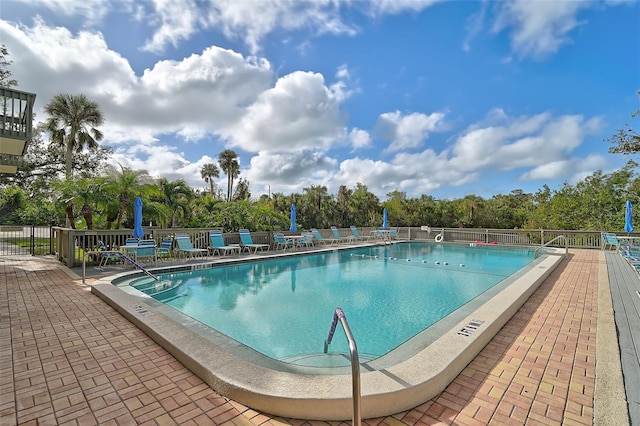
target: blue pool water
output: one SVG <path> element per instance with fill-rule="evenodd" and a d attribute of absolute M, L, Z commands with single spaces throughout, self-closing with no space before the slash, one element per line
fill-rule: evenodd
<path fill-rule="evenodd" d="M 534 260 L 534 250 L 481 246 L 476 247 L 412 242 L 289 257 L 276 260 L 243 263 L 230 266 L 161 275 L 162 281 L 171 280 L 176 286 L 173 290 L 154 295 L 156 299 L 270 357 L 283 360 L 293 357 L 321 352 L 336 307 L 341 307 L 345 313 L 361 354 L 373 358 L 384 355 Z M 336 332 L 330 351 L 348 353 L 348 347 L 344 333 Z M 135 286 L 150 279 L 144 278 L 129 284 Z"/>

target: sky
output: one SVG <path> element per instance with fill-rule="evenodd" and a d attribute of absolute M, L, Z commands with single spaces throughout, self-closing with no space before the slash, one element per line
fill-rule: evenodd
<path fill-rule="evenodd" d="M 630 114 L 640 109 L 640 5 L 639 1 L 519 0 L 485 1 L 392 0 L 3 0 L 0 6 L 0 42 L 8 48 L 11 72 L 21 90 L 36 93 L 36 120 L 45 121 L 44 105 L 59 93 L 84 94 L 97 103 L 105 117 L 103 142 L 115 151 L 110 163 L 148 171 L 151 176 L 186 180 L 193 189 L 208 189 L 200 174 L 203 164 L 217 162 L 219 153 L 228 148 L 239 154 L 240 177 L 248 180 L 253 198 L 270 193 L 302 193 L 311 186 L 324 186 L 334 195 L 342 184 L 352 189 L 360 182 L 383 201 L 396 189 L 412 197 L 429 194 L 437 199 L 452 199 L 475 195 L 487 198 L 517 190 L 534 193 L 547 185 L 554 191 L 566 183 L 574 184 L 597 171 L 609 173 L 622 167 L 630 157 L 610 154 L 607 139 L 628 123 L 640 127 Z M 226 176 L 222 173 L 217 185 L 226 190 Z"/>

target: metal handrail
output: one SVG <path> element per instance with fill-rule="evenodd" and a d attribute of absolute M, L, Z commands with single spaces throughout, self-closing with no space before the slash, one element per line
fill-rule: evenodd
<path fill-rule="evenodd" d="M 346 317 L 342 309 L 339 306 L 335 311 L 329 332 L 324 344 L 324 353 L 328 353 L 328 348 L 331 343 L 338 321 L 341 323 L 348 341 L 349 345 L 352 373 L 353 416 L 352 423 L 355 426 L 361 426 L 361 398 L 360 381 L 359 360 L 357 346 L 347 322 Z"/>
<path fill-rule="evenodd" d="M 86 259 L 87 255 L 96 254 L 103 254 L 101 255 L 109 254 L 113 254 L 117 255 L 123 259 L 127 261 L 135 267 L 143 272 L 150 277 L 159 282 L 159 277 L 153 274 L 147 270 L 142 266 L 125 254 L 120 251 L 116 250 L 107 250 L 105 251 L 87 251 L 83 257 L 82 268 L 82 283 L 85 284 L 86 270 Z"/>
<path fill-rule="evenodd" d="M 557 240 L 562 239 L 560 238 L 564 239 L 565 243 L 565 254 L 568 254 L 568 240 L 566 236 L 564 235 L 559 235 L 554 238 L 543 245 L 537 248 L 534 253 L 534 258 L 537 258 L 538 254 L 538 251 L 548 246 Z"/>

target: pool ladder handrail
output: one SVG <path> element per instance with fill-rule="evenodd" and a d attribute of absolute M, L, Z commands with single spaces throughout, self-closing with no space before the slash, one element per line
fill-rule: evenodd
<path fill-rule="evenodd" d="M 352 389 L 353 409 L 352 426 L 361 426 L 361 391 L 360 380 L 359 357 L 356 343 L 349 326 L 345 315 L 342 309 L 339 306 L 335 311 L 329 332 L 324 344 L 324 353 L 328 353 L 328 348 L 333 338 L 338 321 L 341 323 L 348 341 L 349 347 L 352 372 Z"/>
<path fill-rule="evenodd" d="M 159 281 L 159 277 L 153 274 L 146 269 L 124 253 L 120 251 L 116 250 L 110 250 L 102 251 L 87 251 L 83 257 L 82 279 L 82 283 L 85 284 L 86 270 L 86 256 L 92 254 L 103 254 L 101 255 L 109 254 L 113 254 L 117 255 L 131 264 L 136 268 L 140 270 L 150 277 L 154 279 L 155 281 Z"/>
<path fill-rule="evenodd" d="M 559 235 L 554 238 L 543 245 L 537 248 L 534 253 L 534 258 L 538 258 L 538 251 L 548 246 L 557 240 L 562 239 L 564 239 L 565 243 L 565 255 L 568 254 L 568 238 L 564 235 Z"/>

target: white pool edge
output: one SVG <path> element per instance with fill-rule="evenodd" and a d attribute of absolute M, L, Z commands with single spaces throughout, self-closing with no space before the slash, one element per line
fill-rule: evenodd
<path fill-rule="evenodd" d="M 220 394 L 259 411 L 285 417 L 313 420 L 351 420 L 353 411 L 351 374 L 333 375 L 299 374 L 271 369 L 246 361 L 158 311 L 150 298 L 127 293 L 112 284 L 113 276 L 94 282 L 91 291 L 112 306 Z M 563 250 L 545 258 L 503 290 L 467 316 L 454 327 L 417 354 L 395 365 L 376 371 L 369 371 L 361 367 L 362 418 L 387 416 L 416 407 L 437 395 L 467 366 L 518 310 L 564 258 Z M 483 321 L 479 327 L 468 327 L 471 321 Z"/>

